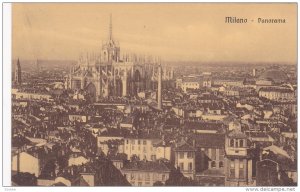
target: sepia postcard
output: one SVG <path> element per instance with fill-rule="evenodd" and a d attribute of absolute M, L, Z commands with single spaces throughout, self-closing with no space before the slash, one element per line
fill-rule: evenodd
<path fill-rule="evenodd" d="M 295 191 L 298 185 L 297 148 L 297 67 L 298 62 L 297 47 L 297 26 L 298 22 L 297 3 L 11 3 L 11 65 L 11 71 L 7 71 L 11 78 L 10 106 L 11 114 L 7 121 L 11 122 L 10 134 L 2 137 L 10 137 L 9 172 L 10 186 L 66 187 L 71 186 L 128 186 L 139 187 L 192 186 L 202 188 L 209 187 L 246 187 L 247 191 L 269 191 L 275 187 L 282 187 L 280 191 Z"/>

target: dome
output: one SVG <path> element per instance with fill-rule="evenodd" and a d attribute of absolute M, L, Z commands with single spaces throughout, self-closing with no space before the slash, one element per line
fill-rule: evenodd
<path fill-rule="evenodd" d="M 276 83 L 281 83 L 286 82 L 288 81 L 288 77 L 285 72 L 281 71 L 283 70 L 275 69 L 268 69 L 270 70 L 266 70 L 263 74 L 260 75 L 259 79 L 268 80 L 273 80 L 275 84 Z"/>

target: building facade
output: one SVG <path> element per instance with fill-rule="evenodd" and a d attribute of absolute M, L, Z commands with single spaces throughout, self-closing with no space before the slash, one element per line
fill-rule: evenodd
<path fill-rule="evenodd" d="M 192 146 L 187 143 L 185 143 L 181 145 L 176 147 L 175 150 L 175 167 L 179 167 L 181 172 L 184 176 L 189 178 L 194 179 L 195 175 L 195 158 L 196 148 Z"/>

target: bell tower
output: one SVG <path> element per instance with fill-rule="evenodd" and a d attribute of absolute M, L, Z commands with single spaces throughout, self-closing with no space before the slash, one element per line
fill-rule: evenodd
<path fill-rule="evenodd" d="M 241 126 L 237 124 L 240 123 L 236 121 L 232 123 L 236 126 L 232 126 L 227 133 L 225 139 L 225 186 L 246 186 L 251 185 L 252 181 L 252 160 L 251 156 L 249 152 L 250 144 L 248 138 L 248 136 L 241 131 Z"/>
<path fill-rule="evenodd" d="M 21 71 L 21 67 L 20 63 L 19 58 L 18 58 L 16 67 L 14 76 L 15 78 L 14 77 L 15 84 L 20 85 L 22 84 Z"/>

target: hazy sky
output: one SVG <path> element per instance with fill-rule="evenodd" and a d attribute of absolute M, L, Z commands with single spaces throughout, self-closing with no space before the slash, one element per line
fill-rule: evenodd
<path fill-rule="evenodd" d="M 108 3 L 68 3 L 62 4 L 50 3 L 13 3 L 13 58 L 28 59 L 77 59 L 80 53 L 88 51 L 100 52 L 102 42 L 108 38 L 109 16 L 112 12 L 113 22 L 113 38 L 120 42 L 121 52 L 130 52 L 141 54 L 161 55 L 165 60 L 174 61 L 178 60 L 193 61 L 213 61 L 278 62 L 297 62 L 297 4 L 241 4 L 225 3 L 221 4 L 197 3 L 179 3 L 175 4 L 161 3 L 135 3 L 118 4 Z M 265 18 L 286 18 L 287 24 L 258 24 L 256 21 L 258 17 Z M 227 16 L 248 18 L 248 20 L 254 19 L 255 23 L 239 24 L 228 24 L 224 22 Z"/>

